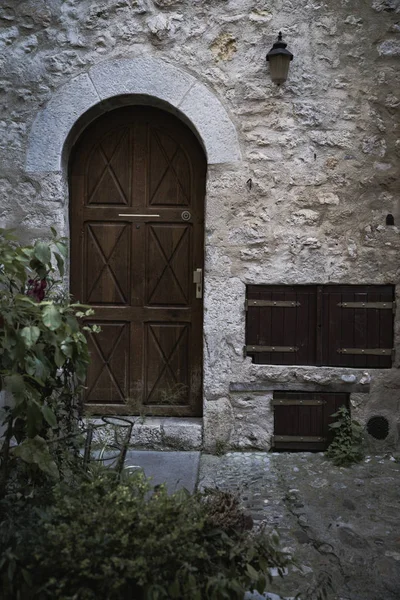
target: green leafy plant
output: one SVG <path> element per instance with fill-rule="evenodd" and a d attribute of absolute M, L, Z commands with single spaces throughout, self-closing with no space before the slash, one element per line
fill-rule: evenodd
<path fill-rule="evenodd" d="M 45 476 L 52 478 L 59 477 L 61 465 L 59 439 L 66 439 L 75 428 L 79 395 L 86 373 L 89 357 L 87 342 L 79 322 L 93 312 L 79 304 L 71 304 L 69 298 L 63 291 L 64 261 L 67 255 L 66 241 L 57 237 L 56 231 L 52 229 L 52 238 L 49 243 L 38 241 L 32 245 L 24 246 L 18 243 L 12 232 L 0 229 L 0 391 L 6 392 L 6 399 L 0 417 L 4 432 L 0 442 L 0 493 L 5 491 L 11 472 L 17 472 L 16 463 L 24 463 L 24 477 L 31 480 Z"/>
<path fill-rule="evenodd" d="M 363 429 L 359 423 L 351 419 L 350 412 L 345 406 L 341 406 L 336 413 L 331 416 L 337 420 L 328 426 L 335 432 L 335 437 L 327 450 L 326 455 L 336 466 L 347 466 L 361 461 L 364 455 L 364 451 L 363 442 L 364 442 Z"/>
<path fill-rule="evenodd" d="M 277 567 L 281 573 L 290 562 L 288 556 L 279 549 L 277 535 L 269 535 L 263 530 L 247 531 L 238 517 L 237 505 L 233 503 L 233 518 L 221 521 L 213 504 L 220 501 L 219 495 L 190 494 L 183 490 L 169 496 L 163 486 L 157 487 L 151 495 L 149 484 L 140 473 L 119 476 L 104 469 L 90 478 L 86 477 L 72 489 L 64 484 L 55 486 L 53 504 L 30 513 L 30 519 L 14 518 L 14 527 L 0 527 L 0 547 L 5 549 L 0 556 L 0 580 L 5 600 L 17 598 L 47 600 L 65 599 L 152 600 L 189 598 L 195 600 L 243 599 L 246 590 L 253 589 L 263 592 L 270 578 L 270 567 Z M 16 506 L 10 505 L 12 515 Z"/>

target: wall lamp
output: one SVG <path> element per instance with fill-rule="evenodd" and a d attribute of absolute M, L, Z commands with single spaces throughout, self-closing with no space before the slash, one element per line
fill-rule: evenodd
<path fill-rule="evenodd" d="M 286 49 L 287 45 L 282 39 L 282 33 L 279 32 L 277 41 L 273 45 L 273 46 L 266 56 L 267 63 L 269 62 L 270 73 L 272 81 L 278 85 L 280 85 L 286 81 L 288 75 L 289 65 L 293 58 L 293 54 Z"/>

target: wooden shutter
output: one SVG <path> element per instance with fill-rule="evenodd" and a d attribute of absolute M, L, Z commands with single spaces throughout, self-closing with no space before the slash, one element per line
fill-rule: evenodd
<path fill-rule="evenodd" d="M 253 357 L 253 362 L 257 364 L 276 364 L 311 365 L 316 363 L 316 335 L 317 331 L 316 322 L 316 286 L 276 286 L 250 285 L 247 289 L 247 313 L 246 354 Z"/>
<path fill-rule="evenodd" d="M 393 311 L 394 287 L 390 285 L 372 286 L 324 286 L 322 294 L 322 314 L 321 318 L 322 330 L 321 340 L 322 364 L 333 366 L 343 366 L 358 368 L 390 368 L 392 364 L 393 332 Z"/>
<path fill-rule="evenodd" d="M 273 402 L 274 416 L 274 427 L 273 448 L 279 450 L 317 450 L 321 451 L 326 449 L 333 439 L 333 431 L 329 429 L 329 424 L 335 420 L 332 416 L 342 404 L 348 407 L 349 403 L 348 394 L 338 393 L 279 392 L 274 392 Z"/>

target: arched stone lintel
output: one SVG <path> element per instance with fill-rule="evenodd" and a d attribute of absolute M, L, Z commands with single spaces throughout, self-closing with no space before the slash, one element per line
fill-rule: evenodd
<path fill-rule="evenodd" d="M 235 127 L 222 104 L 210 90 L 190 74 L 164 61 L 148 56 L 141 56 L 130 59 L 116 59 L 95 65 L 86 73 L 76 77 L 56 91 L 44 109 L 39 112 L 32 126 L 29 138 L 26 165 L 27 172 L 36 173 L 61 171 L 63 150 L 66 140 L 74 125 L 83 114 L 100 103 L 121 95 L 132 95 L 153 97 L 175 108 L 192 124 L 206 152 L 208 164 L 233 163 L 241 161 L 241 154 Z"/>

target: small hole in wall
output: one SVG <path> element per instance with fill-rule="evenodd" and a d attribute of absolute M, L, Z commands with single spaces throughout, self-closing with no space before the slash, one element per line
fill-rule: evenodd
<path fill-rule="evenodd" d="M 386 217 L 386 225 L 393 226 L 394 226 L 394 218 L 392 214 L 388 214 Z"/>
<path fill-rule="evenodd" d="M 376 439 L 381 440 L 386 439 L 389 433 L 389 422 L 385 417 L 381 416 L 375 416 L 370 418 L 367 424 L 367 430 L 370 435 Z"/>

